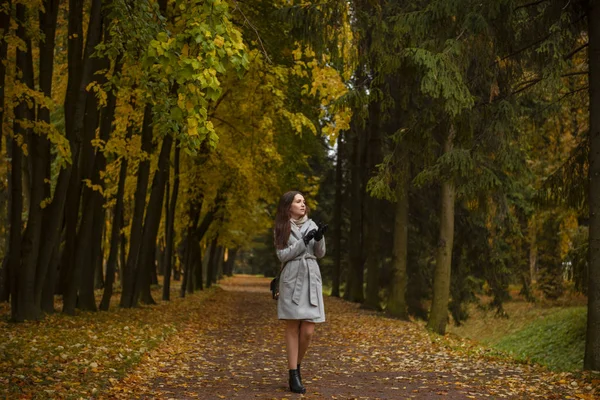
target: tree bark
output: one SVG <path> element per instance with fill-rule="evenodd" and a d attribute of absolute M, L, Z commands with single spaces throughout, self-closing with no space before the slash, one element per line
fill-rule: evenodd
<path fill-rule="evenodd" d="M 13 255 L 12 270 L 16 279 L 15 296 L 11 296 L 11 301 L 15 306 L 11 316 L 14 321 L 21 321 L 38 319 L 40 315 L 36 308 L 34 299 L 35 287 L 36 262 L 38 254 L 41 229 L 42 210 L 40 204 L 43 199 L 44 192 L 43 188 L 45 164 L 38 159 L 42 147 L 41 138 L 30 129 L 26 129 L 21 126 L 21 121 L 33 121 L 35 117 L 33 108 L 28 106 L 24 100 L 18 103 L 15 109 L 14 129 L 15 137 L 21 137 L 28 142 L 33 152 L 32 156 L 33 168 L 33 181 L 31 197 L 32 204 L 28 217 L 27 226 L 22 236 L 20 246 L 20 254 Z M 20 80 L 31 89 L 34 89 L 33 64 L 31 41 L 26 32 L 26 5 L 16 4 L 17 36 L 26 44 L 26 51 L 17 48 L 16 62 L 17 68 L 21 74 Z M 21 149 L 13 148 L 13 158 L 17 158 L 20 164 L 22 159 Z M 18 169 L 14 166 L 12 173 L 21 177 L 22 163 Z M 22 212 L 15 208 L 13 212 Z M 14 140 L 13 145 L 18 143 L 18 140 Z M 18 224 L 20 231 L 22 221 Z M 12 220 L 16 220 L 14 215 Z"/>
<path fill-rule="evenodd" d="M 401 167 L 398 176 L 396 191 L 396 199 L 394 233 L 393 264 L 393 278 L 390 287 L 390 292 L 386 308 L 389 314 L 402 319 L 408 319 L 408 315 L 406 299 L 407 275 L 408 236 L 409 185 L 408 157 L 407 152 L 400 152 L 398 163 Z"/>
<path fill-rule="evenodd" d="M 83 189 L 83 200 L 81 225 L 78 232 L 77 228 L 82 191 L 82 179 L 89 179 L 93 168 L 94 156 L 92 142 L 99 119 L 96 99 L 94 93 L 87 93 L 87 86 L 93 79 L 94 74 L 102 67 L 102 60 L 92 56 L 102 37 L 102 0 L 93 0 L 91 9 L 84 56 L 84 66 L 83 79 L 79 87 L 79 97 L 86 100 L 75 105 L 73 126 L 74 132 L 74 139 L 79 145 L 81 149 L 78 159 L 74 159 L 74 168 L 68 195 L 69 210 L 74 210 L 67 214 L 67 244 L 63 256 L 64 280 L 63 293 L 64 297 L 63 312 L 70 315 L 74 315 L 77 304 L 82 310 L 97 311 L 94 295 L 94 268 L 90 255 L 93 219 L 93 195 L 87 187 Z"/>
<path fill-rule="evenodd" d="M 238 252 L 239 252 L 239 248 L 236 248 L 232 249 L 228 249 L 228 256 L 226 265 L 225 270 L 225 274 L 230 277 L 233 276 L 234 267 Z"/>
<path fill-rule="evenodd" d="M 334 253 L 334 262 L 332 278 L 332 291 L 331 296 L 336 297 L 340 297 L 340 291 L 342 247 L 342 221 L 343 199 L 342 195 L 343 189 L 343 172 L 344 146 L 343 133 L 340 132 L 337 141 L 336 182 L 334 212 L 334 225 L 333 246 L 335 250 Z"/>
<path fill-rule="evenodd" d="M 172 268 L 174 240 L 174 221 L 180 181 L 179 176 L 180 150 L 178 140 L 175 144 L 174 167 L 174 174 L 172 194 L 169 202 L 169 208 L 166 217 L 166 228 L 165 239 L 166 237 L 164 260 L 165 271 L 164 271 L 163 294 L 163 300 L 170 301 L 170 285 Z"/>
<path fill-rule="evenodd" d="M 151 272 L 156 269 L 156 241 L 162 213 L 166 179 L 169 172 L 169 161 L 173 139 L 171 135 L 167 134 L 163 140 L 158 161 L 158 168 L 155 173 L 153 178 L 152 187 L 147 209 L 143 231 L 142 246 L 143 251 L 140 253 L 139 262 L 137 269 L 138 273 L 134 293 L 134 304 L 137 303 L 137 296 L 141 295 L 142 304 L 156 304 L 151 295 Z"/>
<path fill-rule="evenodd" d="M 361 303 L 364 301 L 364 293 L 363 289 L 364 275 L 363 242 L 363 205 L 364 193 L 362 183 L 362 171 L 365 167 L 364 162 L 364 134 L 355 126 L 353 141 L 353 149 L 351 195 L 350 213 L 351 217 L 349 246 L 350 244 L 350 268 L 347 288 L 348 292 L 348 300 Z"/>
<path fill-rule="evenodd" d="M 68 80 L 64 106 L 65 112 L 65 126 L 67 135 L 73 131 L 75 108 L 80 99 L 79 90 L 83 72 L 83 62 L 82 58 L 83 48 L 83 10 L 84 0 L 69 0 L 68 39 Z"/>
<path fill-rule="evenodd" d="M 18 278 L 17 278 L 20 268 L 21 244 L 22 210 L 23 206 L 21 171 L 22 157 L 21 148 L 16 140 L 12 140 L 11 183 L 10 231 L 9 241 L 8 266 L 9 275 L 8 273 L 11 301 L 11 318 L 17 321 L 21 319 L 19 305 L 18 288 L 17 290 Z"/>
<path fill-rule="evenodd" d="M 39 76 L 40 88 L 46 97 L 51 98 L 52 94 L 52 85 L 55 45 L 55 36 L 59 4 L 59 0 L 46 0 L 43 5 L 44 11 L 39 13 L 40 30 L 44 35 L 44 42 L 40 43 Z M 43 198 L 49 197 L 50 191 L 50 185 L 43 180 L 50 178 L 50 172 L 49 168 L 50 158 L 50 144 L 46 137 L 40 137 L 38 140 L 38 146 L 36 158 L 39 157 L 41 165 L 37 167 L 42 173 L 43 178 L 40 184 L 43 189 Z M 39 313 L 44 310 L 41 304 L 41 299 L 43 288 L 46 283 L 48 264 L 40 262 L 40 256 L 44 256 L 44 244 L 40 242 L 38 245 L 38 253 L 35 260 L 36 264 L 36 277 L 34 297 L 35 306 Z M 38 120 L 50 124 L 50 112 L 47 108 L 39 106 L 38 109 Z M 42 219 L 41 223 L 43 228 L 47 226 L 47 216 L 40 208 L 39 213 Z M 53 312 L 53 303 L 51 306 Z"/>
<path fill-rule="evenodd" d="M 363 306 L 370 309 L 381 310 L 379 294 L 380 286 L 379 281 L 381 265 L 381 249 L 380 245 L 381 233 L 381 225 L 383 205 L 383 201 L 367 194 L 364 203 L 367 209 L 363 209 L 364 221 L 363 229 L 365 229 L 366 233 L 363 238 L 363 243 L 367 257 L 365 262 L 367 274 L 366 297 Z M 367 152 L 366 167 L 363 171 L 363 187 L 366 188 L 371 175 L 376 169 L 382 158 L 382 152 L 381 131 L 383 127 L 380 119 L 379 102 L 371 102 L 369 105 L 369 118 L 368 125 L 369 133 L 368 142 L 366 146 Z"/>
<path fill-rule="evenodd" d="M 218 236 L 215 236 L 211 242 L 209 253 L 209 259 L 207 267 L 206 287 L 209 288 L 211 287 L 212 283 L 216 283 L 215 268 L 217 257 L 217 246 Z"/>
<path fill-rule="evenodd" d="M 8 46 L 6 39 L 10 22 L 11 0 L 2 0 L 0 3 L 0 10 L 5 10 L 5 12 L 0 12 L 0 27 L 3 27 L 0 33 L 0 60 L 7 60 Z M 5 254 L 0 266 L 0 302 L 5 301 L 9 301 L 10 291 L 8 268 L 8 256 Z M 2 152 L 3 140 L 3 128 L 5 100 L 5 88 L 6 66 L 4 62 L 0 62 L 0 153 Z M 5 215 L 4 210 L 0 214 L 2 217 L 1 223 L 8 227 L 9 225 L 9 210 L 7 208 Z M 8 199 L 9 193 L 3 189 L 0 195 L 1 199 L 0 204 L 8 205 Z M 8 249 L 6 237 L 3 235 L 1 239 L 3 248 Z M 9 232 L 6 236 L 10 236 Z"/>
<path fill-rule="evenodd" d="M 103 295 L 100 306 L 100 310 L 106 311 L 109 309 L 110 301 L 113 291 L 113 287 L 115 279 L 116 267 L 117 259 L 119 251 L 119 241 L 121 233 L 123 206 L 124 201 L 123 200 L 125 185 L 125 181 L 127 176 L 127 167 L 128 163 L 126 158 L 123 158 L 121 163 L 117 193 L 116 198 L 116 203 L 114 207 L 111 233 L 109 257 L 107 261 L 106 270 L 106 280 Z"/>
<path fill-rule="evenodd" d="M 129 252 L 123 273 L 123 288 L 121 297 L 120 306 L 126 308 L 130 308 L 135 305 L 134 292 L 136 274 L 142 241 L 144 212 L 146 204 L 146 194 L 148 185 L 150 164 L 148 159 L 140 161 L 138 169 L 138 176 L 134 204 L 134 210 L 131 225 L 129 245 Z M 149 103 L 145 107 L 142 131 L 142 149 L 145 153 L 150 154 L 152 149 L 152 108 Z"/>
<path fill-rule="evenodd" d="M 589 62 L 589 138 L 590 142 L 589 165 L 589 211 L 590 215 L 589 236 L 589 261 L 587 325 L 584 364 L 584 370 L 600 370 L 600 24 L 600 5 L 598 1 L 590 0 L 588 14 L 589 48 L 588 52 Z"/>
<path fill-rule="evenodd" d="M 11 0 L 2 0 L 0 3 L 0 27 L 2 27 L 0 33 L 0 60 L 7 60 L 8 44 L 6 40 L 10 24 L 10 20 Z M 5 86 L 6 66 L 4 62 L 0 62 L 0 121 L 4 121 L 5 93 Z M 2 149 L 3 131 L 3 124 L 0 123 L 0 153 Z M 6 12 L 1 12 L 1 10 L 6 10 Z"/>
<path fill-rule="evenodd" d="M 433 287 L 433 296 L 430 315 L 427 325 L 428 329 L 441 335 L 445 334 L 445 331 L 448 320 L 448 308 L 451 278 L 451 268 L 452 252 L 454 236 L 455 190 L 454 183 L 450 180 L 442 183 L 441 192 L 441 205 L 439 238 L 437 250 Z M 444 142 L 444 154 L 451 152 L 453 147 L 453 141 L 455 134 L 454 127 L 451 125 L 449 133 Z"/>

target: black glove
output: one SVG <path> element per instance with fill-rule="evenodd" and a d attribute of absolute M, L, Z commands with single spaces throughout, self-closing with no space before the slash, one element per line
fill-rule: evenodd
<path fill-rule="evenodd" d="M 318 225 L 318 229 L 315 235 L 314 236 L 315 241 L 320 241 L 323 237 L 324 233 L 327 231 L 328 225 L 319 223 Z"/>
<path fill-rule="evenodd" d="M 307 232 L 305 236 L 303 238 L 305 245 L 308 245 L 309 241 L 314 238 L 317 232 L 317 229 L 312 229 L 311 231 Z"/>

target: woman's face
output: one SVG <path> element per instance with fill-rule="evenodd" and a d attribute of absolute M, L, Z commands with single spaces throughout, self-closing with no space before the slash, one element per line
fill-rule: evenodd
<path fill-rule="evenodd" d="M 304 216 L 306 212 L 306 205 L 304 197 L 300 194 L 296 194 L 294 198 L 290 207 L 290 214 L 293 219 L 298 219 Z"/>

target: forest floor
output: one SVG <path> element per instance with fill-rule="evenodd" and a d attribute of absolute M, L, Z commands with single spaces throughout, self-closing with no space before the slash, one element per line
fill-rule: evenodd
<path fill-rule="evenodd" d="M 305 395 L 291 394 L 287 387 L 287 369 L 282 323 L 276 319 L 276 302 L 269 297 L 268 278 L 238 276 L 223 280 L 214 295 L 204 298 L 193 307 L 187 307 L 187 320 L 160 345 L 145 353 L 140 362 L 122 378 L 97 394 L 96 398 L 117 399 L 145 398 L 182 399 L 193 398 L 208 399 L 253 398 L 276 399 L 296 398 L 319 399 L 501 399 L 600 399 L 600 378 L 591 375 L 550 372 L 542 367 L 514 362 L 504 355 L 466 340 L 448 336 L 442 337 L 428 333 L 420 324 L 389 318 L 380 313 L 358 309 L 357 305 L 330 297 L 325 298 L 327 322 L 317 326 L 315 337 L 303 364 L 302 375 L 307 391 Z"/>

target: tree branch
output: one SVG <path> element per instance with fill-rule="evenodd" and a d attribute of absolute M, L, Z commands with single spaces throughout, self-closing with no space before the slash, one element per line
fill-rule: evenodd
<path fill-rule="evenodd" d="M 239 12 L 242 16 L 245 22 L 246 23 L 253 29 L 256 34 L 259 43 L 262 49 L 262 51 L 266 59 L 269 63 L 274 64 L 268 55 L 268 54 L 265 48 L 262 40 L 257 29 L 255 27 L 248 19 L 243 12 L 239 6 L 237 1 L 235 1 L 235 9 L 232 11 L 238 10 Z"/>
<path fill-rule="evenodd" d="M 523 8 L 526 8 L 538 5 L 547 1 L 550 1 L 548 0 L 538 0 L 533 2 L 532 2 L 521 5 L 513 9 L 513 12 Z"/>
<path fill-rule="evenodd" d="M 566 60 L 567 60 L 571 58 L 577 53 L 583 49 L 587 47 L 588 47 L 589 43 L 586 43 L 575 49 L 566 55 L 565 55 L 563 59 Z"/>

